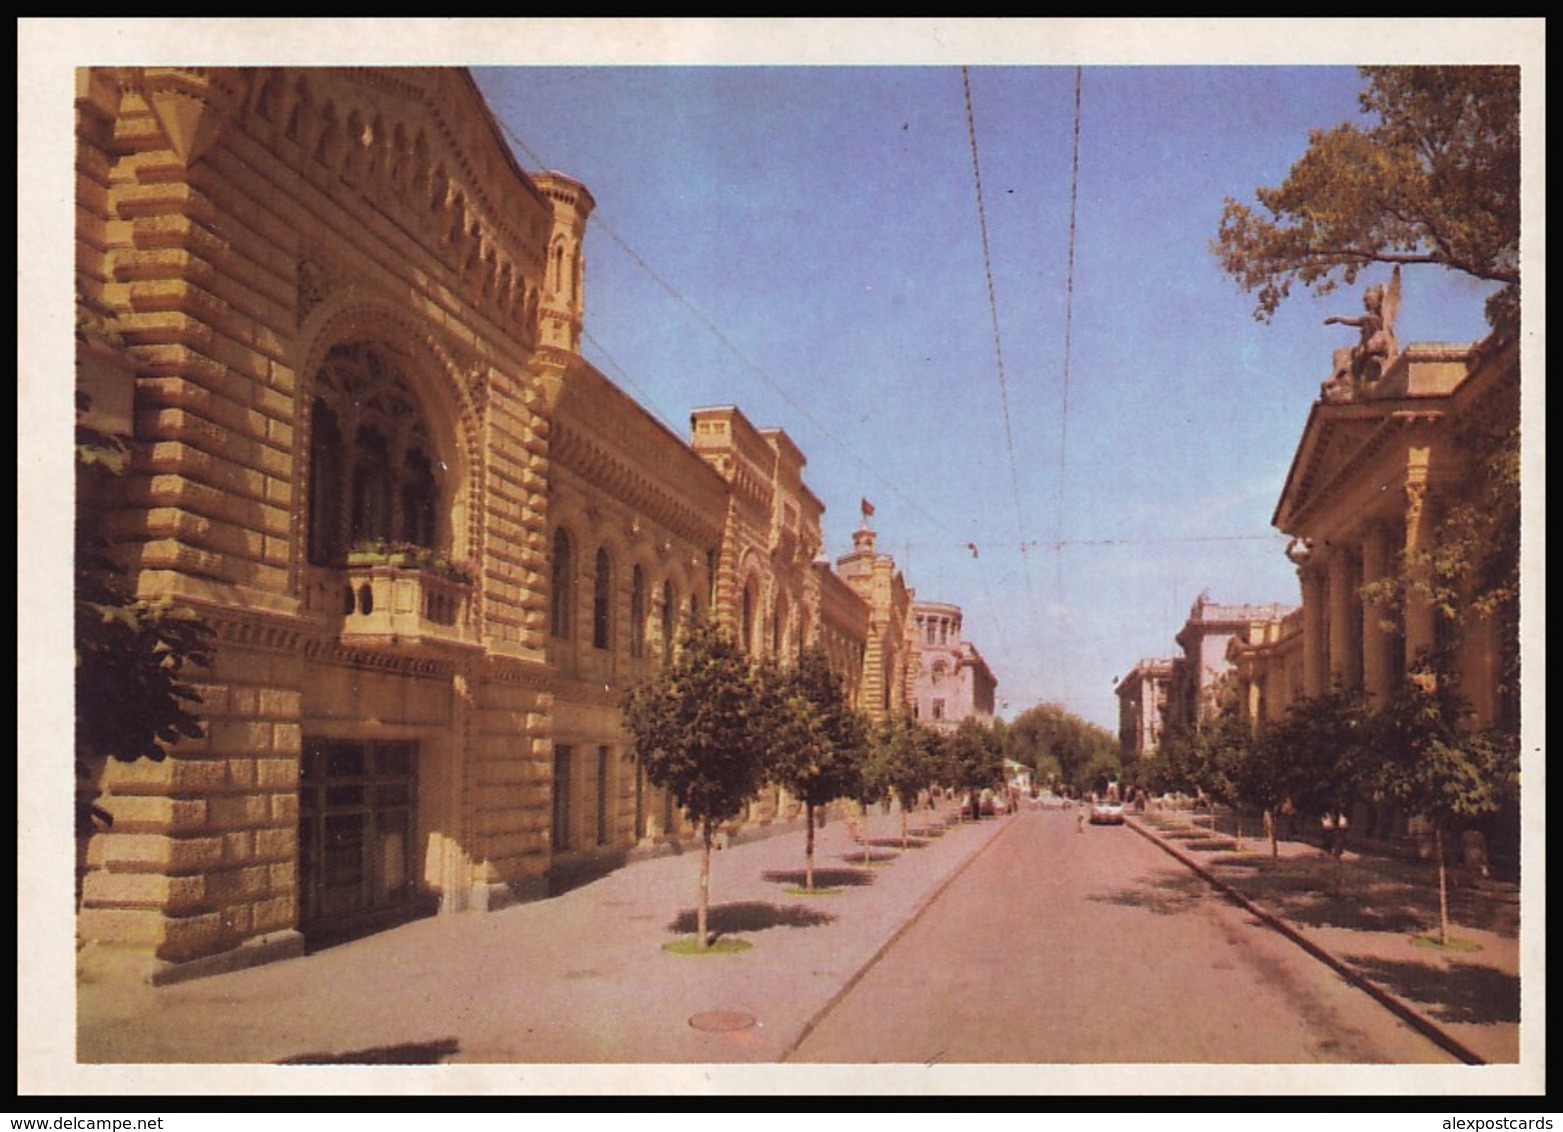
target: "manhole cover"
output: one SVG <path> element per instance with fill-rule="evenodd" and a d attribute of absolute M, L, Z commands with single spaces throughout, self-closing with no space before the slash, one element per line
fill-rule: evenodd
<path fill-rule="evenodd" d="M 696 1029 L 709 1032 L 728 1032 L 744 1030 L 754 1027 L 758 1022 L 752 1014 L 736 1011 L 709 1011 L 696 1014 L 689 1019 L 689 1024 Z"/>

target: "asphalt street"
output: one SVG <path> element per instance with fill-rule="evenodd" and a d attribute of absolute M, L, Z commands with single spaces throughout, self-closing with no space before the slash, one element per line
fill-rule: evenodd
<path fill-rule="evenodd" d="M 790 1056 L 790 1061 L 912 1063 L 1452 1063 L 1447 1054 L 1297 947 L 1214 893 L 1205 882 L 1126 827 L 1078 827 L 1076 811 L 1032 811 L 1016 816 L 810 1031 Z"/>

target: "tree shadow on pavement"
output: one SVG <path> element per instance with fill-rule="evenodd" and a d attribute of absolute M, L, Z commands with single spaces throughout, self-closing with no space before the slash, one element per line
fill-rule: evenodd
<path fill-rule="evenodd" d="M 924 848 L 926 842 L 910 836 L 904 844 L 900 837 L 888 837 L 871 839 L 869 843 L 871 846 L 895 849 L 895 850 Z"/>
<path fill-rule="evenodd" d="M 814 869 L 814 883 L 817 888 L 861 887 L 872 884 L 876 878 L 872 872 L 860 869 L 827 869 Z M 806 881 L 805 870 L 772 870 L 761 873 L 762 879 L 768 882 L 784 884 L 790 887 L 802 887 Z"/>
<path fill-rule="evenodd" d="M 1454 1023 L 1519 1023 L 1521 992 L 1519 978 L 1483 965 L 1451 962 L 1446 966 L 1418 962 L 1390 960 L 1372 956 L 1350 955 L 1345 960 L 1363 975 L 1404 998 L 1425 1006 L 1436 1019 Z"/>
<path fill-rule="evenodd" d="M 839 855 L 839 859 L 850 864 L 868 865 L 889 863 L 897 858 L 898 853 L 884 853 L 874 852 L 871 847 L 867 854 L 860 848 L 848 851 Z"/>
<path fill-rule="evenodd" d="M 281 1060 L 278 1065 L 409 1065 L 438 1064 L 459 1051 L 459 1041 L 453 1037 L 434 1041 L 383 1046 L 340 1053 L 309 1053 Z"/>
<path fill-rule="evenodd" d="M 1203 879 L 1186 873 L 1167 873 L 1160 877 L 1143 878 L 1135 883 L 1135 887 L 1122 889 L 1108 893 L 1094 893 L 1088 897 L 1091 901 L 1147 910 L 1158 915 L 1175 915 L 1186 911 L 1210 894 L 1211 889 Z"/>
<path fill-rule="evenodd" d="M 837 916 L 802 906 L 755 902 L 738 902 L 711 906 L 708 910 L 708 931 L 716 935 L 761 931 L 777 927 L 803 928 L 820 926 L 833 922 Z M 681 935 L 693 933 L 697 926 L 697 912 L 693 909 L 685 909 L 667 926 L 670 932 Z"/>

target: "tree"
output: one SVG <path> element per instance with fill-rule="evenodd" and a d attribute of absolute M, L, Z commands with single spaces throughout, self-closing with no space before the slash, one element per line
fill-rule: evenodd
<path fill-rule="evenodd" d="M 1307 817 L 1320 818 L 1329 834 L 1324 848 L 1337 861 L 1336 882 L 1339 891 L 1345 840 L 1344 820 L 1365 788 L 1371 784 L 1377 764 L 1369 711 L 1360 693 L 1336 686 L 1330 692 L 1292 702 L 1283 718 L 1274 725 L 1269 741 L 1275 743 L 1275 757 L 1287 767 L 1284 777 L 1286 795 L 1297 812 Z"/>
<path fill-rule="evenodd" d="M 908 815 L 916 805 L 920 792 L 931 785 L 937 772 L 936 746 L 928 741 L 929 736 L 937 736 L 936 732 L 921 726 L 904 713 L 896 713 L 884 719 L 875 730 L 874 745 L 886 770 L 886 777 L 899 802 L 901 813 L 901 833 L 903 850 L 909 846 Z"/>
<path fill-rule="evenodd" d="M 1520 279 L 1519 256 L 1520 181 L 1519 68 L 1512 66 L 1392 66 L 1361 68 L 1367 86 L 1358 98 L 1363 112 L 1374 120 L 1365 127 L 1349 123 L 1310 133 L 1309 146 L 1280 187 L 1256 190 L 1261 212 L 1228 198 L 1212 248 L 1225 270 L 1247 291 L 1259 291 L 1255 318 L 1268 322 L 1295 282 L 1323 295 L 1353 282 L 1367 264 L 1434 264 L 1502 285 L 1486 305 L 1489 323 L 1495 327 L 1517 323 Z"/>
<path fill-rule="evenodd" d="M 634 754 L 652 784 L 667 790 L 700 827 L 702 852 L 697 911 L 697 948 L 707 949 L 711 854 L 719 824 L 738 816 L 762 784 L 763 706 L 749 661 L 731 637 L 713 621 L 689 625 L 674 661 L 651 679 L 633 687 L 624 698 L 625 723 L 633 737 Z"/>
<path fill-rule="evenodd" d="M 1193 732 L 1188 747 L 1191 776 L 1197 788 L 1213 801 L 1229 806 L 1239 814 L 1238 836 L 1241 840 L 1240 809 L 1242 798 L 1239 786 L 1243 765 L 1248 757 L 1252 738 L 1246 724 L 1234 714 L 1222 714 L 1211 716 Z M 1212 807 L 1211 824 L 1214 830 L 1214 811 Z"/>
<path fill-rule="evenodd" d="M 1272 852 L 1272 861 L 1279 857 L 1276 816 L 1288 802 L 1290 796 L 1285 753 L 1275 739 L 1275 729 L 1263 726 L 1254 738 L 1237 772 L 1236 784 L 1238 795 L 1242 802 L 1260 810 Z"/>
<path fill-rule="evenodd" d="M 1038 780 L 1050 781 L 1055 778 L 1077 791 L 1090 790 L 1094 779 L 1102 775 L 1112 776 L 1119 771 L 1119 745 L 1117 737 L 1054 704 L 1039 704 L 1023 712 L 1003 729 L 1003 755 L 1030 766 Z"/>
<path fill-rule="evenodd" d="M 112 816 L 95 802 L 94 777 L 107 758 L 129 763 L 144 758 L 160 762 L 180 740 L 204 736 L 204 721 L 191 709 L 203 700 L 187 678 L 188 669 L 210 667 L 214 658 L 211 629 L 193 610 L 170 601 L 138 598 L 114 556 L 114 548 L 104 532 L 103 503 L 128 466 L 129 453 L 121 441 L 78 420 L 75 441 L 78 493 L 74 570 L 76 831 L 81 836 L 90 835 L 99 824 L 112 825 Z M 78 398 L 79 411 L 89 408 L 85 398 Z"/>
<path fill-rule="evenodd" d="M 1445 836 L 1498 809 L 1507 793 L 1516 787 L 1518 776 L 1518 747 L 1512 736 L 1494 732 L 1471 732 L 1460 728 L 1466 710 L 1450 681 L 1430 682 L 1423 665 L 1373 717 L 1374 733 L 1378 749 L 1382 752 L 1381 781 L 1388 795 L 1409 812 L 1424 815 L 1433 828 L 1438 873 L 1440 945 L 1449 943 L 1449 922 Z"/>
<path fill-rule="evenodd" d="M 980 791 L 985 788 L 1001 786 L 1003 782 L 1003 755 L 997 736 L 992 729 L 984 726 L 975 719 L 962 719 L 950 740 L 951 767 L 955 786 L 970 791 L 973 819 L 980 818 Z"/>
<path fill-rule="evenodd" d="M 806 828 L 805 889 L 814 891 L 815 809 L 856 791 L 866 740 L 861 717 L 852 709 L 839 676 L 832 671 L 824 651 L 815 648 L 805 651 L 794 668 L 785 670 L 771 661 L 760 672 L 766 716 L 765 726 L 768 748 L 766 768 L 770 778 L 790 791 L 805 806 Z"/>

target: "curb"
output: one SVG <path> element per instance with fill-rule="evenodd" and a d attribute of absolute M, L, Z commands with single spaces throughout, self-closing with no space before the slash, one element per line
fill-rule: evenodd
<path fill-rule="evenodd" d="M 1130 818 L 1125 824 L 1194 872 L 1232 901 L 1345 978 L 1348 982 L 1367 993 L 1400 1018 L 1446 1051 L 1468 1065 L 1486 1065 L 1487 1061 L 1403 999 L 1363 976 L 1280 917 L 1260 906 L 1214 874 L 1191 856 Z"/>
<path fill-rule="evenodd" d="M 785 1046 L 777 1059 L 778 1063 L 786 1063 L 824 1018 L 829 1014 L 884 956 L 895 943 L 923 916 L 940 895 L 998 840 L 1003 836 L 1010 824 L 1006 821 L 1005 826 L 990 836 L 988 840 L 940 882 L 915 906 L 910 914 L 858 969 L 804 1025 L 796 1037 Z"/>

